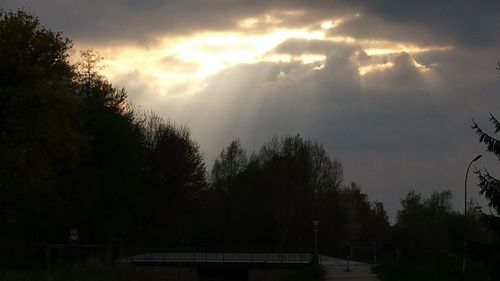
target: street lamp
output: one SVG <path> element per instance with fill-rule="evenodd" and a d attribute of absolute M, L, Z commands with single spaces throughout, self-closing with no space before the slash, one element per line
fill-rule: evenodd
<path fill-rule="evenodd" d="M 464 236 L 464 254 L 462 266 L 462 280 L 465 280 L 466 259 L 466 235 L 467 215 L 467 181 L 469 170 L 473 162 L 477 161 L 478 160 L 482 157 L 482 155 L 478 155 L 473 159 L 472 159 L 468 166 L 465 176 L 464 193 L 464 224 L 463 228 Z"/>
<path fill-rule="evenodd" d="M 317 238 L 319 230 L 318 228 L 319 222 L 319 220 L 313 220 L 314 230 L 314 241 L 313 258 L 313 264 L 315 265 L 319 265 L 318 251 L 318 247 Z"/>
<path fill-rule="evenodd" d="M 472 163 L 476 161 L 482 157 L 482 155 L 477 155 L 474 159 L 473 158 L 468 166 L 465 177 L 465 183 L 464 196 L 464 215 L 467 216 L 467 179 L 469 170 L 472 164 Z"/>

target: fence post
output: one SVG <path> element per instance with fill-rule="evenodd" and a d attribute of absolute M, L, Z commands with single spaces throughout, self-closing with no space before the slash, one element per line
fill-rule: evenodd
<path fill-rule="evenodd" d="M 350 258 L 352 261 L 353 257 L 353 248 L 351 243 L 350 245 Z"/>
<path fill-rule="evenodd" d="M 352 256 L 353 251 L 352 246 L 352 244 L 350 244 L 349 247 L 349 253 L 347 263 L 347 267 L 346 271 L 350 271 L 350 263 Z"/>
<path fill-rule="evenodd" d="M 61 268 L 62 260 L 62 246 L 59 246 L 58 249 L 58 265 L 59 269 Z"/>
<path fill-rule="evenodd" d="M 50 248 L 51 247 L 47 246 L 46 251 L 46 263 L 47 277 L 47 281 L 51 280 L 50 279 L 51 271 L 50 265 L 51 263 L 51 259 Z"/>
<path fill-rule="evenodd" d="M 106 261 L 108 265 L 111 264 L 111 258 L 112 260 L 111 256 L 112 256 L 111 250 L 112 252 L 112 247 L 111 242 L 107 242 L 109 243 L 106 246 Z"/>

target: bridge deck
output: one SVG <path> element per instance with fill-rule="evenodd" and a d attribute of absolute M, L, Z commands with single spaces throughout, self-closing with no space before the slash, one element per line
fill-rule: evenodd
<path fill-rule="evenodd" d="M 349 264 L 350 267 L 354 267 L 361 266 L 361 267 L 366 266 L 370 267 L 370 264 L 357 261 L 343 259 L 341 258 L 322 255 L 319 255 L 319 261 L 320 265 L 328 266 L 341 267 L 345 267 Z"/>
<path fill-rule="evenodd" d="M 167 263 L 276 263 L 299 264 L 306 264 L 311 262 L 312 256 L 310 253 L 222 253 L 184 252 L 149 252 L 119 259 L 120 262 L 145 264 L 152 263 L 158 264 Z"/>

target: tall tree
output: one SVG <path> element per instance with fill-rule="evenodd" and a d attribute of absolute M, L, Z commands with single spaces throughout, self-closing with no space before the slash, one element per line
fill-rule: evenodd
<path fill-rule="evenodd" d="M 463 219 L 460 214 L 452 209 L 452 196 L 450 191 L 433 192 L 429 198 L 423 198 L 420 194 L 410 191 L 405 198 L 401 200 L 401 209 L 398 210 L 395 227 L 396 231 L 397 241 L 400 247 L 411 250 L 438 249 L 444 249 L 453 250 L 455 248 L 460 247 L 463 240 Z M 473 228 L 479 227 L 475 218 L 471 218 L 469 225 Z M 478 232 L 474 235 L 477 237 L 484 234 Z"/>
<path fill-rule="evenodd" d="M 222 191 L 227 192 L 228 188 L 232 185 L 235 179 L 239 174 L 245 170 L 248 162 L 247 156 L 245 151 L 242 147 L 239 139 L 235 139 L 220 153 L 219 158 L 215 160 L 212 170 L 211 178 L 213 186 L 217 189 Z"/>
<path fill-rule="evenodd" d="M 134 203 L 133 199 L 140 191 L 140 165 L 143 158 L 141 130 L 135 121 L 136 117 L 126 103 L 127 95 L 123 89 L 117 89 L 100 73 L 102 63 L 99 55 L 91 50 L 82 51 L 80 61 L 74 65 L 74 74 L 72 78 L 73 87 L 72 93 L 77 105 L 77 117 L 75 123 L 87 142 L 84 156 L 77 163 L 79 167 L 65 169 L 65 176 L 59 185 L 60 191 L 64 198 L 66 215 L 65 222 L 65 229 L 76 228 L 80 230 L 82 242 L 105 243 L 114 238 L 127 238 L 128 230 L 133 223 L 133 212 L 129 206 Z"/>
<path fill-rule="evenodd" d="M 205 166 L 199 146 L 192 138 L 188 129 L 165 121 L 157 115 L 151 112 L 145 114 L 140 122 L 144 137 L 145 159 L 142 170 L 145 195 L 142 198 L 140 206 L 146 210 L 145 217 L 141 225 L 141 233 L 149 235 L 149 240 L 156 239 L 157 243 L 164 244 L 178 242 L 184 242 L 196 236 L 198 212 L 201 193 L 207 187 Z"/>
<path fill-rule="evenodd" d="M 486 197 L 490 201 L 488 205 L 492 207 L 496 210 L 497 214 L 500 214 L 500 180 L 491 175 L 485 168 L 484 170 L 477 170 L 475 171 L 479 179 L 480 193 Z M 487 151 L 493 153 L 500 161 L 500 141 L 492 135 L 487 133 L 473 120 L 473 128 L 479 137 L 479 142 L 484 143 L 487 147 Z M 500 130 L 500 122 L 496 119 L 494 115 L 490 113 L 490 121 L 492 124 L 494 129 L 494 133 L 497 134 Z M 500 63 L 499 65 L 499 71 L 500 69 Z"/>
<path fill-rule="evenodd" d="M 274 137 L 263 145 L 258 152 L 251 157 L 245 169 L 235 177 L 231 176 L 233 184 L 228 194 L 229 210 L 225 213 L 229 216 L 228 221 L 235 225 L 231 236 L 277 246 L 296 246 L 309 247 L 312 220 L 319 216 L 320 208 L 318 203 L 324 194 L 338 189 L 342 181 L 342 165 L 336 160 L 332 160 L 322 146 L 316 142 L 297 136 Z M 220 168 L 221 164 L 214 166 L 216 175 L 222 175 Z M 224 150 L 221 159 L 226 158 L 229 150 Z M 236 143 L 232 143 L 234 151 L 238 151 Z M 242 218 L 253 223 L 241 223 Z M 219 164 L 232 162 L 219 160 Z"/>
<path fill-rule="evenodd" d="M 48 30 L 41 26 L 37 18 L 22 10 L 8 12 L 0 11 L 0 163 L 0 212 L 15 213 L 21 229 L 19 235 L 23 239 L 35 240 L 46 239 L 56 230 L 62 207 L 60 198 L 56 190 L 56 186 L 64 168 L 73 166 L 80 156 L 85 140 L 75 126 L 76 108 L 71 92 L 72 88 L 73 70 L 67 60 L 71 42 L 59 33 Z"/>
<path fill-rule="evenodd" d="M 400 243 L 407 247 L 417 247 L 422 246 L 423 242 L 421 242 L 422 238 L 421 233 L 425 226 L 423 211 L 424 207 L 421 194 L 416 193 L 410 190 L 404 199 L 401 199 L 401 209 L 397 210 L 396 223 L 396 228 L 398 232 Z"/>

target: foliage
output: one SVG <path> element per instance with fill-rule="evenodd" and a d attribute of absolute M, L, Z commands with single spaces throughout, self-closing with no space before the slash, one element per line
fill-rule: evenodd
<path fill-rule="evenodd" d="M 480 194 L 484 195 L 489 201 L 488 205 L 495 210 L 487 214 L 481 211 L 481 219 L 484 225 L 486 225 L 492 230 L 496 232 L 498 238 L 500 233 L 500 180 L 494 176 L 485 168 L 481 169 L 475 169 L 475 173 L 477 176 L 479 182 Z M 486 149 L 500 160 L 500 141 L 493 135 L 500 133 L 500 123 L 492 113 L 490 113 L 490 122 L 493 127 L 493 133 L 489 133 L 485 131 L 472 119 L 472 128 L 479 137 L 479 142 L 486 145 Z M 498 264 L 498 253 L 489 259 L 496 259 Z M 500 70 L 500 63 L 496 63 L 498 64 L 497 70 Z M 498 239 L 496 243 L 498 248 Z M 499 272 L 497 268 L 497 274 Z"/>
<path fill-rule="evenodd" d="M 238 175 L 245 170 L 248 162 L 248 159 L 245 151 L 242 147 L 239 138 L 231 142 L 229 146 L 220 153 L 219 158 L 215 160 L 212 170 L 212 185 L 217 189 L 227 192 L 227 188 L 231 186 Z"/>
<path fill-rule="evenodd" d="M 373 270 L 381 281 L 397 281 L 401 280 L 416 281 L 424 280 L 435 281 L 457 280 L 461 278 L 461 259 L 448 256 L 442 253 L 432 252 L 428 252 L 417 258 L 396 263 L 388 263 L 375 266 Z M 465 280 L 487 280 L 493 269 L 474 261 L 468 260 L 468 268 Z"/>
<path fill-rule="evenodd" d="M 74 125 L 76 111 L 71 94 L 73 71 L 67 60 L 67 52 L 71 45 L 70 41 L 61 37 L 60 33 L 54 33 L 40 26 L 38 19 L 22 10 L 15 12 L 0 12 L 0 87 L 0 161 L 3 165 L 0 170 L 0 218 L 6 213 L 13 214 L 13 220 L 22 224 L 20 231 L 24 234 L 30 233 L 30 240 L 47 239 L 51 230 L 46 226 L 59 222 L 62 210 L 61 199 L 57 191 L 56 185 L 64 169 L 71 166 L 80 155 L 85 144 L 84 138 Z"/>
<path fill-rule="evenodd" d="M 142 201 L 139 205 L 144 211 L 142 222 L 138 222 L 137 234 L 140 238 L 147 228 L 151 234 L 148 240 L 156 246 L 185 241 L 196 232 L 197 228 L 193 227 L 199 223 L 197 219 L 197 211 L 201 203 L 201 192 L 207 187 L 205 165 L 198 144 L 191 138 L 189 130 L 164 121 L 154 113 L 146 113 L 142 118 L 140 125 L 143 136 L 143 143 L 145 151 L 145 159 L 144 164 L 141 168 L 141 173 L 143 177 Z"/>
<path fill-rule="evenodd" d="M 300 268 L 300 269 L 289 274 L 282 279 L 280 280 L 285 281 L 320 281 L 324 279 L 325 273 L 324 269 L 320 267 L 311 266 L 307 266 L 307 267 Z"/>
<path fill-rule="evenodd" d="M 353 184 L 349 187 L 342 187 L 343 171 L 341 163 L 337 160 L 332 160 L 322 146 L 316 142 L 297 136 L 274 137 L 264 144 L 247 162 L 246 154 L 237 139 L 224 149 L 215 163 L 212 172 L 212 194 L 211 199 L 218 208 L 211 213 L 212 225 L 219 225 L 213 235 L 227 242 L 239 244 L 244 243 L 251 243 L 282 248 L 298 248 L 309 250 L 312 244 L 312 220 L 320 219 L 321 236 L 329 239 L 322 239 L 320 245 L 322 251 L 338 252 L 345 244 L 372 239 L 385 239 L 389 228 L 387 216 L 382 203 L 370 203 L 367 196 L 361 192 L 359 186 Z"/>
<path fill-rule="evenodd" d="M 66 264 L 60 265 L 60 268 L 50 276 L 50 280 L 59 281 L 75 280 L 88 281 L 143 281 L 154 280 L 153 277 L 131 267 L 112 267 L 95 264 L 83 264 Z M 38 265 L 32 265 L 28 267 L 14 268 L 0 268 L 0 280 L 7 281 L 43 280 L 47 280 L 47 274 L 45 265 L 40 264 Z"/>
<path fill-rule="evenodd" d="M 427 199 L 422 198 L 420 194 L 410 191 L 405 198 L 401 200 L 401 208 L 397 214 L 395 227 L 396 237 L 400 246 L 406 249 L 424 249 L 435 248 L 450 249 L 454 247 L 459 247 L 462 236 L 463 219 L 460 214 L 452 210 L 451 205 L 452 196 L 450 191 L 435 192 Z M 472 212 L 468 222 L 471 229 L 480 228 L 478 223 Z"/>
<path fill-rule="evenodd" d="M 493 176 L 485 169 L 482 171 L 476 168 L 475 172 L 477 175 L 479 180 L 480 192 L 483 195 L 490 201 L 489 206 L 494 208 L 499 215 L 500 213 L 500 181 Z M 500 159 L 500 141 L 482 130 L 477 123 L 473 119 L 473 128 L 479 137 L 479 142 L 487 145 L 487 151 L 492 153 Z M 494 133 L 498 133 L 500 130 L 500 122 L 490 112 L 490 121 L 494 128 Z"/>
<path fill-rule="evenodd" d="M 320 219 L 321 234 L 333 239 L 324 239 L 320 246 L 324 250 L 336 251 L 349 243 L 387 239 L 388 217 L 381 203 L 370 203 L 358 185 L 343 186 L 343 168 L 341 163 L 329 155 L 321 144 L 298 135 L 272 138 L 249 158 L 238 139 L 231 142 L 214 163 L 209 184 L 202 153 L 187 128 L 165 120 L 153 112 L 140 112 L 128 103 L 126 91 L 111 84 L 101 72 L 104 66 L 101 55 L 92 50 L 83 51 L 79 62 L 71 66 L 67 60 L 71 42 L 59 33 L 45 29 L 34 16 L 20 10 L 0 14 L 0 57 L 4 63 L 0 67 L 0 160 L 7 165 L 0 166 L 0 223 L 9 229 L 6 241 L 38 241 L 42 243 L 65 243 L 70 229 L 79 229 L 80 243 L 105 243 L 120 240 L 128 245 L 151 246 L 174 246 L 208 242 L 310 250 L 313 238 L 312 219 Z"/>
<path fill-rule="evenodd" d="M 147 125 L 145 119 L 128 105 L 126 90 L 114 87 L 100 72 L 103 66 L 99 54 L 91 50 L 83 51 L 79 62 L 72 66 L 67 60 L 71 42 L 60 34 L 41 27 L 37 18 L 22 10 L 14 12 L 0 12 L 0 145 L 0 161 L 5 164 L 0 167 L 0 225 L 15 230 L 0 234 L 19 241 L 65 242 L 71 228 L 78 228 L 82 243 L 104 243 L 119 238 L 133 243 L 155 237 L 155 224 L 165 225 L 161 222 L 164 217 L 177 217 L 171 211 L 177 207 L 179 221 L 193 213 L 185 211 L 206 185 L 204 162 L 198 146 L 191 138 L 188 130 L 156 117 L 159 128 L 152 130 Z M 168 233 L 176 233 L 186 239 L 182 225 L 173 225 Z M 151 213 L 157 217 L 156 221 L 137 230 L 137 226 L 145 222 L 144 218 L 152 218 Z M 160 213 L 153 206 L 162 206 Z M 170 209 L 165 207 L 167 201 Z"/>
<path fill-rule="evenodd" d="M 0 60 L 2 63 L 0 66 L 0 85 L 2 85 L 2 91 L 7 89 L 33 85 L 38 83 L 57 88 L 63 87 L 67 85 L 71 78 L 71 68 L 67 61 L 68 55 L 67 51 L 71 48 L 71 40 L 61 37 L 61 33 L 48 30 L 41 26 L 37 18 L 23 10 L 19 10 L 15 12 L 11 11 L 10 12 L 0 11 Z"/>
<path fill-rule="evenodd" d="M 261 166 L 268 165 L 274 161 L 280 161 L 285 158 L 288 161 L 292 161 L 288 167 L 295 169 L 301 174 L 298 176 L 305 176 L 306 184 L 310 186 L 313 193 L 317 195 L 327 191 L 331 191 L 337 189 L 341 186 L 343 179 L 343 167 L 339 161 L 330 159 L 326 151 L 321 144 L 310 140 L 305 140 L 299 135 L 280 138 L 276 136 L 262 146 L 257 156 L 254 160 L 258 161 Z M 294 176 L 294 173 L 289 174 Z"/>
<path fill-rule="evenodd" d="M 0 225 L 5 231 L 0 232 L 0 251 L 16 252 L 16 245 L 44 245 L 50 243 L 66 243 L 70 228 L 78 228 L 82 244 L 104 244 L 119 240 L 129 246 L 191 246 L 195 245 L 258 246 L 270 249 L 311 251 L 314 237 L 312 220 L 320 220 L 319 249 L 322 254 L 338 255 L 349 245 L 365 245 L 372 242 L 394 244 L 402 249 L 406 259 L 417 249 L 437 249 L 450 253 L 462 248 L 463 218 L 451 209 L 451 192 L 434 192 L 428 199 L 412 191 L 402 200 L 395 227 L 391 228 L 382 202 L 372 202 L 356 183 L 343 185 L 343 165 L 328 153 L 321 144 L 298 135 L 272 138 L 249 157 L 238 139 L 231 142 L 220 154 L 213 166 L 209 182 L 201 149 L 187 128 L 165 120 L 153 112 L 140 112 L 129 104 L 126 91 L 115 87 L 101 72 L 103 65 L 101 55 L 91 50 L 83 51 L 79 62 L 71 66 L 67 60 L 72 43 L 59 34 L 42 27 L 37 18 L 22 10 L 0 13 L 0 140 Z M 419 278 L 450 278 L 457 262 L 446 259 L 439 266 L 432 256 L 421 261 L 408 259 L 400 264 L 380 268 L 382 278 L 400 278 L 403 271 Z M 120 270 L 83 267 L 70 269 L 53 278 L 87 280 L 136 278 Z M 467 236 L 470 242 L 470 256 L 485 256 L 487 251 L 478 243 L 492 240 L 480 221 L 479 213 L 471 212 L 466 219 Z M 499 181 L 485 170 L 477 172 L 482 192 L 491 204 L 499 212 Z M 500 158 L 500 142 L 486 133 L 474 122 L 473 127 L 488 150 Z M 285 280 L 318 280 L 321 276 L 317 269 L 308 269 Z M 15 279 L 31 278 L 41 273 L 34 269 L 27 274 L 11 271 Z M 497 134 L 500 130 L 500 123 L 491 114 L 491 121 Z M 439 269 L 444 271 L 441 275 L 429 275 Z"/>

